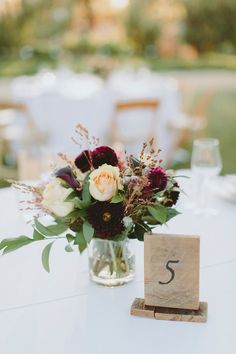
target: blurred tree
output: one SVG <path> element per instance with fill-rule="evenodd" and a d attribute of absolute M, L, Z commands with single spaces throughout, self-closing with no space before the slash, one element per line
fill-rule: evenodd
<path fill-rule="evenodd" d="M 31 46 L 32 48 L 39 47 L 45 47 L 45 51 L 48 51 L 48 46 L 53 45 L 59 41 L 66 28 L 69 26 L 70 18 L 70 7 L 74 4 L 75 0 L 21 0 L 21 5 L 18 11 L 14 12 L 5 12 L 0 15 L 0 54 L 8 54 L 16 52 L 21 48 L 25 46 Z"/>
<path fill-rule="evenodd" d="M 216 0 L 212 1 L 200 0 L 183 0 L 185 5 L 187 14 L 185 24 L 185 39 L 196 47 L 200 52 L 204 52 L 216 50 L 223 50 L 229 49 L 232 51 L 236 49 L 236 0 Z"/>
<path fill-rule="evenodd" d="M 131 0 L 128 8 L 128 12 L 125 21 L 127 36 L 131 41 L 134 48 L 138 54 L 152 54 L 155 52 L 155 48 L 156 42 L 159 36 L 159 27 L 157 18 L 155 13 L 150 14 L 149 11 L 150 6 L 156 1 L 154 0 L 145 0 L 147 1 L 139 0 Z"/>

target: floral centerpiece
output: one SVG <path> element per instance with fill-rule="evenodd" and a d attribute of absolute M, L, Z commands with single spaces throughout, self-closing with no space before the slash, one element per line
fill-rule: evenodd
<path fill-rule="evenodd" d="M 73 160 L 62 154 L 59 154 L 66 163 L 64 168 L 56 169 L 48 183 L 34 187 L 19 183 L 13 182 L 14 186 L 34 195 L 31 203 L 40 212 L 33 220 L 34 231 L 32 237 L 22 236 L 16 238 L 4 239 L 0 244 L 0 248 L 4 254 L 34 242 L 49 241 L 42 253 L 42 262 L 45 269 L 49 272 L 49 256 L 52 245 L 59 238 L 64 237 L 67 241 L 65 249 L 68 253 L 77 249 L 82 253 L 88 246 L 89 252 L 90 275 L 92 279 L 99 283 L 110 285 L 116 285 L 130 281 L 134 274 L 134 256 L 129 247 L 129 239 L 136 239 L 143 241 L 144 233 L 150 232 L 155 226 L 165 224 L 179 213 L 174 207 L 178 199 L 180 190 L 172 172 L 163 169 L 159 157 L 159 150 L 153 149 L 153 140 L 144 143 L 138 159 L 127 155 L 120 151 L 118 153 L 108 146 L 98 146 L 98 140 L 94 138 L 90 139 L 87 131 L 83 126 L 78 126 L 77 131 L 82 141 L 86 141 L 88 147 L 84 150 Z M 48 225 L 43 224 L 41 220 L 42 213 L 52 216 L 52 223 Z"/>

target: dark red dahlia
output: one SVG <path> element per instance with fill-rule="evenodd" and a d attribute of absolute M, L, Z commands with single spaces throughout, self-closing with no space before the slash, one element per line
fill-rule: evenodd
<path fill-rule="evenodd" d="M 175 181 L 173 181 L 173 184 L 174 188 L 172 189 L 170 189 L 164 192 L 164 196 L 165 198 L 162 204 L 166 207 L 171 207 L 177 203 L 179 197 L 180 191 L 178 190 L 179 186 L 177 182 Z"/>
<path fill-rule="evenodd" d="M 152 197 L 153 193 L 153 189 L 149 186 L 145 186 L 142 191 L 141 199 L 142 198 L 144 200 L 148 200 Z"/>
<path fill-rule="evenodd" d="M 150 185 L 152 189 L 154 189 L 158 191 L 161 191 L 165 189 L 167 185 L 168 181 L 168 178 L 166 173 L 163 168 L 159 167 L 155 167 L 149 174 L 148 177 L 150 181 Z"/>
<path fill-rule="evenodd" d="M 91 156 L 92 154 L 92 163 L 94 167 L 94 168 L 98 168 L 100 166 L 104 164 L 112 165 L 113 166 L 117 166 L 118 164 L 118 159 L 116 154 L 114 150 L 111 148 L 107 146 L 100 146 L 92 151 Z"/>
<path fill-rule="evenodd" d="M 82 190 L 81 189 L 81 185 L 80 182 L 76 179 L 70 166 L 68 166 L 63 168 L 62 168 L 57 171 L 56 170 L 55 176 L 60 178 L 66 182 L 70 187 L 78 191 Z"/>
<path fill-rule="evenodd" d="M 90 170 L 92 165 L 91 158 L 91 152 L 88 150 L 84 150 L 80 155 L 79 154 L 75 160 L 75 163 L 76 167 L 80 169 L 83 173 L 88 171 Z"/>
<path fill-rule="evenodd" d="M 124 216 L 124 207 L 122 203 L 97 202 L 91 205 L 88 209 L 88 220 L 95 230 L 96 236 L 103 239 L 111 239 L 115 236 L 119 234 L 123 231 L 124 227 L 122 220 Z"/>

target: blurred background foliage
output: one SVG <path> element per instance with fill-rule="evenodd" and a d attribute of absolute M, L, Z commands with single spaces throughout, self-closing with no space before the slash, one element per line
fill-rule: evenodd
<path fill-rule="evenodd" d="M 236 0 L 216 0 L 212 1 L 194 0 L 102 0 L 2 0 L 0 6 L 0 76 L 13 76 L 21 74 L 32 74 L 43 66 L 54 67 L 64 62 L 68 63 L 76 70 L 88 70 L 103 73 L 124 62 L 128 61 L 145 63 L 155 70 L 175 69 L 218 68 L 236 69 Z M 105 62 L 103 58 L 111 58 Z"/>
<path fill-rule="evenodd" d="M 31 75 L 45 68 L 54 69 L 61 65 L 67 65 L 76 72 L 93 72 L 105 77 L 114 69 L 122 65 L 128 65 L 134 67 L 145 66 L 157 71 L 186 70 L 200 69 L 204 70 L 219 69 L 236 70 L 236 0 L 81 0 L 0 0 L 0 78 L 9 78 L 21 75 Z M 224 172 L 230 173 L 235 172 L 235 158 L 232 153 L 236 143 L 235 135 L 236 127 L 235 112 L 236 92 L 234 86 L 225 91 L 220 82 L 216 90 L 216 94 L 208 109 L 207 115 L 209 126 L 208 135 L 220 138 L 224 163 Z M 186 147 L 190 152 L 192 140 Z M 178 167 L 189 167 L 189 163 Z"/>
<path fill-rule="evenodd" d="M 204 52 L 215 51 L 231 54 L 235 54 L 236 44 L 236 22 L 235 18 L 236 12 L 236 0 L 216 0 L 212 1 L 198 0 L 184 0 L 184 4 L 186 9 L 186 18 L 184 23 L 185 29 L 185 34 L 184 39 L 189 43 L 195 46 L 200 53 Z"/>

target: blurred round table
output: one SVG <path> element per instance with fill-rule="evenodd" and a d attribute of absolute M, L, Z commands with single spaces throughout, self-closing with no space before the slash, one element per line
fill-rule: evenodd
<path fill-rule="evenodd" d="M 55 150 L 70 153 L 78 153 L 78 147 L 72 142 L 71 137 L 75 137 L 75 126 L 79 123 L 83 125 L 88 129 L 90 134 L 100 138 L 101 144 L 109 144 L 112 119 L 116 102 L 127 100 L 152 99 L 154 98 L 160 100 L 160 107 L 157 111 L 157 124 L 153 129 L 153 134 L 156 139 L 158 145 L 162 150 L 162 158 L 166 159 L 173 151 L 177 137 L 169 128 L 168 123 L 180 110 L 180 102 L 178 86 L 176 80 L 169 78 L 164 78 L 147 70 L 135 72 L 131 70 L 121 70 L 113 73 L 106 82 L 94 75 L 90 74 L 75 74 L 67 69 L 63 69 L 56 72 L 44 72 L 32 77 L 20 77 L 13 80 L 11 86 L 11 96 L 14 101 L 20 101 L 26 104 L 30 110 L 35 121 L 38 127 L 49 136 L 49 146 Z"/>

